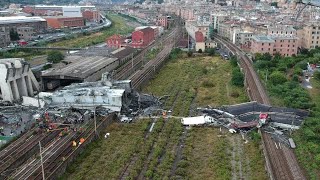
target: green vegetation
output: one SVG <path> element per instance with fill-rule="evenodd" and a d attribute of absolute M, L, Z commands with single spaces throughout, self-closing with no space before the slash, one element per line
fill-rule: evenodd
<path fill-rule="evenodd" d="M 300 86 L 299 81 L 301 77 L 302 73 L 302 69 L 306 69 L 306 62 L 310 61 L 308 60 L 305 55 L 299 55 L 295 57 L 282 57 L 279 55 L 275 55 L 273 58 L 270 54 L 266 53 L 267 54 L 257 54 L 255 60 L 254 65 L 258 72 L 261 78 L 267 80 L 265 82 L 270 95 L 271 95 L 271 99 L 274 105 L 291 107 L 294 108 L 300 108 L 307 109 L 313 107 L 313 103 L 311 103 L 309 94 L 304 88 Z"/>
<path fill-rule="evenodd" d="M 5 52 L 0 52 L 0 58 L 25 58 L 27 60 L 31 60 L 33 57 L 46 54 L 46 51 L 40 51 L 28 49 L 20 50 L 15 49 Z"/>
<path fill-rule="evenodd" d="M 150 50 L 149 50 L 146 55 L 146 60 L 148 61 L 154 59 L 160 51 L 160 48 L 154 48 Z"/>
<path fill-rule="evenodd" d="M 241 72 L 239 67 L 237 63 L 237 60 L 235 56 L 233 56 L 233 58 L 232 56 L 230 60 L 232 67 L 233 65 L 232 76 L 231 83 L 236 86 L 240 87 L 244 87 L 244 76 L 242 72 Z"/>
<path fill-rule="evenodd" d="M 62 62 L 60 61 L 64 59 L 64 54 L 62 52 L 58 51 L 51 51 L 48 53 L 47 60 L 48 62 L 57 63 Z"/>
<path fill-rule="evenodd" d="M 243 88 L 235 86 L 230 83 L 231 79 L 232 65 L 227 61 L 222 60 L 220 57 L 201 57 L 187 58 L 188 54 L 175 49 L 170 56 L 170 62 L 157 74 L 155 79 L 150 82 L 143 90 L 148 93 L 152 93 L 158 96 L 170 95 L 169 96 L 165 103 L 165 109 L 171 109 L 174 101 L 175 103 L 173 113 L 174 115 L 185 116 L 189 115 L 189 109 L 190 105 L 194 100 L 197 105 L 202 106 L 208 105 L 215 106 L 238 103 L 248 101 Z"/>
<path fill-rule="evenodd" d="M 10 40 L 12 41 L 16 41 L 20 39 L 19 36 L 20 35 L 16 32 L 18 31 L 15 31 L 12 27 L 10 30 Z"/>
<path fill-rule="evenodd" d="M 126 165 L 131 159 L 136 152 L 147 148 L 144 141 L 144 133 L 148 130 L 150 122 L 149 120 L 140 120 L 135 123 L 131 124 L 119 124 L 115 123 L 106 128 L 106 132 L 110 132 L 110 137 L 106 139 L 102 138 L 90 144 L 80 156 L 76 160 L 72 165 L 68 167 L 65 175 L 60 179 L 117 179 Z M 158 133 L 156 132 L 156 125 L 154 133 Z"/>
<path fill-rule="evenodd" d="M 215 54 L 215 49 L 213 48 L 206 48 L 205 50 L 206 54 L 207 52 L 209 56 L 214 56 Z"/>
<path fill-rule="evenodd" d="M 224 180 L 231 179 L 231 157 L 228 151 L 231 147 L 226 136 L 222 136 L 218 137 L 219 130 L 211 127 L 203 127 L 199 128 L 194 128 L 190 131 L 186 140 L 185 147 L 183 154 L 183 161 L 180 162 L 178 171 L 177 173 L 185 179 L 211 179 Z"/>
<path fill-rule="evenodd" d="M 230 150 L 238 148 L 232 145 L 231 140 L 235 137 L 227 132 L 221 134 L 218 129 L 211 127 L 192 128 L 191 130 L 184 130 L 179 119 L 171 118 L 167 119 L 157 118 L 152 133 L 148 131 L 151 126 L 151 119 L 137 120 L 131 124 L 121 124 L 117 123 L 107 127 L 104 133 L 109 132 L 111 136 L 106 139 L 102 138 L 88 146 L 72 166 L 68 167 L 67 172 L 61 179 L 119 179 L 122 175 L 126 179 L 231 179 L 232 172 Z M 231 84 L 231 72 L 234 67 L 227 61 L 223 60 L 219 57 L 203 57 L 187 58 L 187 53 L 175 48 L 171 53 L 167 64 L 142 91 L 159 96 L 170 95 L 165 101 L 165 107 L 168 109 L 172 108 L 175 115 L 186 116 L 190 114 L 189 109 L 209 104 L 218 105 L 243 102 L 247 100 L 243 87 L 237 87 Z M 265 179 L 264 162 L 257 144 L 253 142 L 246 144 L 246 148 L 241 141 L 241 150 L 245 155 L 239 155 L 235 161 L 245 163 L 243 172 L 254 179 Z M 187 134 L 181 157 L 177 159 L 178 150 L 183 131 Z M 234 92 L 238 97 L 231 96 Z"/>
<path fill-rule="evenodd" d="M 320 115 L 320 89 L 319 72 L 316 72 L 311 80 L 312 89 L 304 89 L 299 83 L 300 79 L 302 79 L 302 70 L 307 68 L 307 63 L 319 63 L 320 57 L 319 59 L 320 47 L 309 51 L 305 49 L 300 52 L 303 53 L 293 57 L 282 57 L 278 55 L 272 58 L 269 54 L 257 55 L 254 63 L 261 77 L 269 76 L 269 77 L 266 83 L 268 90 L 275 105 L 281 105 L 291 107 L 311 110 L 311 117 L 306 119 L 300 129 L 294 133 L 293 137 L 297 145 L 296 152 L 299 162 L 301 163 L 308 174 L 308 179 L 320 179 L 320 163 L 319 159 L 320 155 L 320 123 L 319 119 Z"/>
<path fill-rule="evenodd" d="M 128 27 L 124 18 L 116 14 L 107 14 L 107 18 L 111 20 L 113 22 L 112 23 L 111 27 L 107 28 L 106 28 L 101 32 L 95 33 L 88 35 L 76 35 L 73 37 L 69 37 L 65 40 L 48 44 L 49 47 L 84 47 L 93 45 L 101 43 L 105 41 L 107 37 L 108 37 L 114 34 L 119 34 L 124 35 L 132 32 L 135 29 L 132 27 Z"/>

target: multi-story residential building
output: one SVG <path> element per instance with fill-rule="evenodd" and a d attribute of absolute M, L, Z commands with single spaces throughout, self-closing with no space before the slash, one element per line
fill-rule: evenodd
<path fill-rule="evenodd" d="M 303 29 L 298 30 L 298 36 L 300 39 L 300 46 L 303 48 L 309 49 L 313 49 L 317 47 L 320 47 L 320 22 L 315 22 L 313 23 L 309 23 L 304 26 Z"/>
<path fill-rule="evenodd" d="M 232 41 L 236 32 L 240 31 L 240 26 L 237 22 L 231 21 L 224 21 L 226 22 L 221 22 L 219 23 L 218 32 L 219 35 L 227 38 Z"/>
<path fill-rule="evenodd" d="M 166 16 L 161 16 L 157 18 L 157 25 L 160 26 L 164 27 L 164 29 L 167 29 L 168 27 L 168 17 Z"/>
<path fill-rule="evenodd" d="M 17 32 L 19 36 L 19 38 L 27 41 L 33 38 L 35 34 L 34 29 L 33 27 L 18 27 L 17 30 Z"/>
<path fill-rule="evenodd" d="M 252 40 L 251 51 L 253 54 L 258 53 L 265 54 L 263 53 L 268 53 L 272 55 L 273 53 L 273 49 L 275 41 L 270 37 L 269 36 L 261 35 L 259 36 L 253 36 Z"/>
<path fill-rule="evenodd" d="M 0 17 L 0 30 L 3 26 L 5 28 L 12 29 L 17 32 L 17 28 L 20 27 L 30 27 L 34 28 L 34 31 L 38 33 L 40 32 L 44 32 L 47 28 L 47 23 L 45 19 L 38 17 L 33 17 L 17 16 L 14 16 L 10 17 Z"/>
<path fill-rule="evenodd" d="M 251 47 L 252 36 L 255 34 L 253 32 L 243 31 L 239 30 L 241 31 L 235 31 L 233 37 L 233 43 L 239 46 L 244 49 L 252 48 Z"/>
<path fill-rule="evenodd" d="M 155 39 L 154 34 L 154 30 L 152 28 L 148 27 L 137 31 L 134 31 L 132 34 L 132 47 L 137 48 L 142 48 L 147 46 Z"/>
<path fill-rule="evenodd" d="M 48 26 L 54 29 L 57 29 L 69 27 L 81 27 L 85 26 L 84 18 L 82 17 L 73 17 L 55 16 L 49 16 L 44 18 L 47 20 Z"/>
<path fill-rule="evenodd" d="M 32 14 L 40 16 L 55 16 L 60 15 L 67 16 L 71 17 L 67 14 L 72 14 L 76 13 L 78 15 L 74 16 L 77 17 L 81 15 L 81 11 L 82 12 L 89 9 L 90 10 L 96 10 L 96 7 L 94 6 L 65 6 L 47 5 L 37 5 L 35 6 L 28 6 L 24 7 L 22 11 L 26 13 Z M 73 16 L 75 15 L 70 15 Z"/>
<path fill-rule="evenodd" d="M 186 21 L 186 22 L 185 26 L 188 33 L 194 40 L 195 38 L 195 32 L 199 31 L 203 34 L 206 39 L 209 38 L 209 28 L 210 24 L 208 23 L 199 22 L 195 21 Z"/>
<path fill-rule="evenodd" d="M 213 29 L 218 29 L 219 27 L 219 22 L 221 22 L 225 20 L 228 16 L 229 15 L 222 13 L 224 14 L 220 13 L 213 13 L 215 14 L 211 14 L 210 17 L 211 21 L 213 25 Z"/>
<path fill-rule="evenodd" d="M 261 35 L 257 36 L 253 36 L 252 40 L 251 51 L 253 54 L 258 53 L 269 53 L 272 55 L 279 53 L 283 56 L 289 56 L 296 55 L 297 53 L 298 38 L 294 36 L 286 36 L 282 35 L 272 36 Z"/>
<path fill-rule="evenodd" d="M 285 36 L 290 35 L 295 36 L 297 35 L 297 31 L 291 26 L 283 25 L 279 26 L 271 27 L 268 28 L 268 35 L 283 35 Z"/>
<path fill-rule="evenodd" d="M 4 27 L 0 27 L 0 47 L 5 47 L 9 45 L 10 43 L 10 37 L 9 28 Z"/>

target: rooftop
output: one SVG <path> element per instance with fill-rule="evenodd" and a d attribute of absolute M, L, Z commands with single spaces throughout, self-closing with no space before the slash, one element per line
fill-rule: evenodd
<path fill-rule="evenodd" d="M 62 77 L 60 76 L 67 78 L 73 78 L 80 79 L 78 80 L 84 79 L 97 72 L 101 69 L 107 66 L 117 60 L 117 58 L 114 58 L 99 56 L 84 57 L 80 56 L 67 56 L 65 60 L 65 61 L 72 62 L 74 62 L 60 69 L 53 69 L 52 71 L 48 72 L 44 72 L 43 77 L 57 76 Z"/>
<path fill-rule="evenodd" d="M 270 43 L 274 42 L 274 40 L 268 36 L 261 35 L 259 36 L 255 36 L 251 37 L 254 38 L 252 39 L 258 42 L 268 42 L 266 43 L 270 42 Z"/>
<path fill-rule="evenodd" d="M 33 17 L 17 16 L 12 16 L 10 17 L 0 17 L 0 24 L 9 24 L 18 23 L 33 22 L 37 22 L 41 21 L 45 22 L 46 20 L 40 17 Z"/>

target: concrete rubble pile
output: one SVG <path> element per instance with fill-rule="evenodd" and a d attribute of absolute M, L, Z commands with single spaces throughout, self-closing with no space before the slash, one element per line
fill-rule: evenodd
<path fill-rule="evenodd" d="M 273 107 L 257 103 L 258 102 L 247 102 L 249 103 L 236 104 L 238 105 L 225 106 L 218 109 L 213 108 L 209 107 L 205 108 L 198 108 L 198 112 L 199 116 L 182 118 L 181 123 L 186 126 L 220 126 L 224 127 L 228 129 L 230 133 L 240 132 L 242 134 L 246 134 L 257 128 L 262 128 L 266 132 L 272 134 L 272 138 L 279 142 L 281 142 L 291 147 L 291 148 L 295 148 L 293 140 L 289 138 L 289 134 L 292 130 L 299 129 L 302 124 L 304 119 L 309 115 L 309 112 L 304 110 L 289 108 L 281 108 Z"/>

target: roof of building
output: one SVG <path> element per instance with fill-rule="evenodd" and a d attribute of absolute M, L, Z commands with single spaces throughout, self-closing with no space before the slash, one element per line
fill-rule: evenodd
<path fill-rule="evenodd" d="M 77 7 L 82 8 L 95 8 L 95 6 L 63 6 L 49 5 L 35 5 L 35 8 L 59 8 L 68 7 L 79 8 Z"/>
<path fill-rule="evenodd" d="M 133 53 L 135 53 L 135 51 L 138 51 L 136 49 L 129 46 L 125 46 L 127 47 L 122 47 L 110 53 L 113 55 L 113 56 L 119 59 L 120 59 L 124 58 Z"/>
<path fill-rule="evenodd" d="M 269 43 L 274 42 L 274 40 L 268 36 L 262 35 L 256 35 L 258 36 L 254 36 L 251 38 L 255 41 L 260 42 L 271 42 Z"/>
<path fill-rule="evenodd" d="M 41 22 L 39 21 L 45 22 L 46 20 L 40 17 L 34 17 L 18 16 L 12 16 L 10 17 L 0 17 L 0 24 L 9 24 L 18 23 L 35 22 Z"/>
<path fill-rule="evenodd" d="M 195 34 L 195 41 L 198 42 L 204 42 L 205 40 L 205 39 L 202 32 L 198 31 L 196 31 Z"/>
<path fill-rule="evenodd" d="M 143 29 L 137 30 L 142 32 L 143 32 L 143 33 L 154 32 L 154 29 L 150 27 L 148 27 Z"/>
<path fill-rule="evenodd" d="M 78 80 L 84 79 L 90 76 L 98 71 L 103 68 L 117 60 L 117 58 L 104 57 L 100 56 L 83 57 L 81 56 L 67 56 L 65 61 L 74 62 L 60 69 L 54 69 L 49 72 L 44 72 L 43 77 L 57 76 L 62 77 L 60 76 L 66 77 L 80 79 Z"/>

